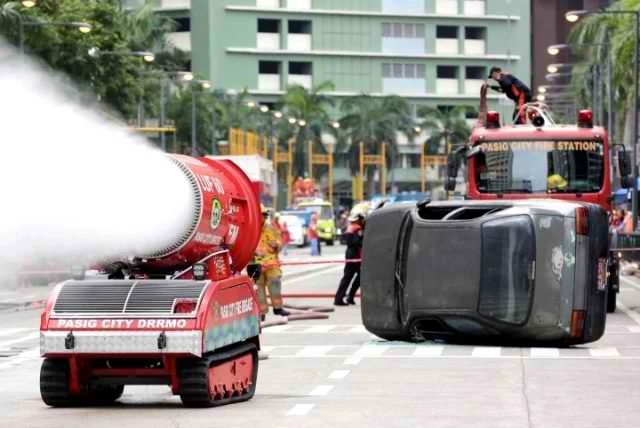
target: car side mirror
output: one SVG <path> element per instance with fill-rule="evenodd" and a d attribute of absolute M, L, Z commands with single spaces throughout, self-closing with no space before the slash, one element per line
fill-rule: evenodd
<path fill-rule="evenodd" d="M 447 175 L 445 180 L 444 187 L 446 191 L 451 192 L 455 191 L 457 183 L 457 177 L 460 164 L 460 154 L 458 151 L 454 151 L 448 156 L 447 165 Z"/>
<path fill-rule="evenodd" d="M 631 160 L 630 158 L 625 150 L 621 150 L 617 152 L 618 158 L 618 165 L 620 177 L 627 177 L 631 175 Z"/>

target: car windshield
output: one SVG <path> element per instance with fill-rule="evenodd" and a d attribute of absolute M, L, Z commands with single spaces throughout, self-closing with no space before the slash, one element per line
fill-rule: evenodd
<path fill-rule="evenodd" d="M 598 192 L 602 188 L 604 180 L 604 158 L 602 141 L 491 141 L 479 145 L 480 151 L 475 155 L 476 163 L 476 181 L 478 191 L 482 193 L 583 193 Z"/>
<path fill-rule="evenodd" d="M 319 218 L 319 219 L 326 220 L 333 219 L 333 213 L 331 207 L 326 205 L 311 205 L 302 207 L 301 208 L 308 212 L 317 213 Z"/>

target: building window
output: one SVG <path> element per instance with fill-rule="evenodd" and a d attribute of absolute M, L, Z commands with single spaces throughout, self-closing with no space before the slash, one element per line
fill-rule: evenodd
<path fill-rule="evenodd" d="M 191 31 L 190 21 L 190 17 L 182 17 L 178 18 L 173 18 L 177 25 L 176 28 L 176 32 L 187 32 Z"/>
<path fill-rule="evenodd" d="M 454 55 L 459 54 L 459 44 L 458 36 L 459 28 L 454 26 L 436 26 L 436 54 Z"/>
<path fill-rule="evenodd" d="M 312 62 L 289 62 L 289 68 L 288 85 L 299 85 L 305 88 L 310 89 L 312 86 Z"/>
<path fill-rule="evenodd" d="M 382 33 L 383 37 L 396 38 L 416 38 L 425 39 L 425 24 L 399 23 L 382 23 Z"/>
<path fill-rule="evenodd" d="M 280 49 L 280 20 L 264 19 L 257 19 L 257 42 L 256 44 L 258 49 L 273 49 L 277 50 Z"/>
<path fill-rule="evenodd" d="M 383 93 L 422 93 L 426 92 L 425 78 L 426 76 L 426 68 L 424 64 L 382 63 L 383 89 Z"/>
<path fill-rule="evenodd" d="M 312 47 L 311 39 L 312 27 L 311 21 L 291 20 L 288 24 L 288 50 L 301 51 L 309 51 Z"/>
<path fill-rule="evenodd" d="M 279 91 L 281 88 L 281 80 L 280 75 L 281 63 L 276 61 L 259 61 L 258 89 L 262 90 L 273 91 Z"/>
<path fill-rule="evenodd" d="M 439 94 L 455 94 L 459 93 L 458 70 L 458 66 L 437 66 L 436 92 Z"/>
<path fill-rule="evenodd" d="M 437 69 L 437 78 L 442 79 L 457 79 L 458 77 L 458 67 L 456 66 L 438 66 Z"/>
<path fill-rule="evenodd" d="M 486 52 L 486 31 L 487 31 L 485 27 L 465 27 L 465 40 L 464 42 L 465 54 L 478 55 L 484 55 Z"/>
<path fill-rule="evenodd" d="M 482 66 L 469 66 L 465 68 L 465 80 L 464 84 L 465 90 L 463 91 L 467 94 L 479 94 L 482 86 L 485 82 L 487 75 L 487 71 L 486 67 Z"/>

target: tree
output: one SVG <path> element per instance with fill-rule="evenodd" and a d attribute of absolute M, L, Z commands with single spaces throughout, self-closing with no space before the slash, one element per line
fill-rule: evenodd
<path fill-rule="evenodd" d="M 440 153 L 443 146 L 446 150 L 450 144 L 459 144 L 465 142 L 470 137 L 471 129 L 465 119 L 465 113 L 469 108 L 461 106 L 443 110 L 429 106 L 423 106 L 418 109 L 418 117 L 425 117 L 421 125 L 430 135 L 427 148 L 427 154 L 434 155 Z"/>
<path fill-rule="evenodd" d="M 389 96 L 382 98 L 375 98 L 369 95 L 363 94 L 356 97 L 346 99 L 341 105 L 341 110 L 344 115 L 340 121 L 341 126 L 351 143 L 348 150 L 350 167 L 352 175 L 359 174 L 360 143 L 364 143 L 365 153 L 377 153 L 380 149 L 380 144 L 388 144 L 390 157 L 394 160 L 397 149 L 397 136 L 399 131 L 414 138 L 413 121 L 410 104 L 403 98 L 396 96 Z M 375 193 L 374 173 L 373 169 L 367 169 L 367 191 L 370 196 Z"/>
<path fill-rule="evenodd" d="M 294 175 L 299 176 L 304 176 L 307 168 L 307 164 L 305 154 L 307 141 L 311 141 L 315 150 L 325 151 L 322 141 L 322 134 L 330 129 L 330 121 L 329 110 L 334 104 L 333 100 L 324 92 L 335 90 L 333 82 L 326 81 L 310 90 L 298 85 L 290 86 L 282 97 L 281 102 L 288 116 L 304 121 L 305 125 L 300 127 L 296 137 L 294 163 Z"/>
<path fill-rule="evenodd" d="M 593 63 L 607 64 L 607 54 L 611 54 L 613 60 L 613 90 L 615 105 L 607 108 L 613 108 L 616 119 L 616 130 L 623 131 L 625 144 L 630 145 L 632 132 L 631 125 L 633 115 L 636 109 L 633 94 L 634 69 L 633 64 L 634 51 L 636 47 L 635 32 L 635 17 L 631 14 L 595 14 L 583 18 L 577 23 L 569 37 L 570 42 L 578 44 L 593 44 L 602 43 L 610 45 L 608 49 L 582 48 L 581 53 Z M 574 76 L 572 84 L 576 93 L 578 102 L 585 106 L 595 107 L 590 105 L 590 89 L 587 75 L 578 71 Z M 631 11 L 640 9 L 640 0 L 619 0 L 609 7 L 608 10 L 624 10 Z M 618 131 L 615 135 L 622 135 Z"/>

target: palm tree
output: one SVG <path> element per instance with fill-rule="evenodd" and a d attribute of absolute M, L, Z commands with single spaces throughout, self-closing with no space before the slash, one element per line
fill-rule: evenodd
<path fill-rule="evenodd" d="M 156 2 L 153 0 L 145 0 L 144 4 L 139 8 L 125 12 L 124 19 L 129 48 L 133 51 L 142 51 L 161 52 L 166 50 L 171 46 L 166 36 L 170 33 L 175 31 L 177 27 L 177 22 L 165 15 L 159 14 L 154 10 Z"/>
<path fill-rule="evenodd" d="M 631 127 L 635 106 L 632 88 L 634 77 L 633 61 L 635 45 L 635 17 L 630 14 L 595 14 L 586 17 L 576 24 L 569 38 L 572 43 L 581 44 L 609 44 L 608 49 L 585 48 L 581 52 L 594 63 L 606 64 L 607 53 L 616 59 L 613 63 L 613 96 L 616 105 L 606 107 L 613 108 L 616 115 L 616 130 L 623 130 L 625 144 L 631 144 L 632 131 Z M 590 92 L 587 76 L 583 73 L 575 73 L 572 83 L 579 101 L 584 105 L 590 105 Z M 619 0 L 609 7 L 608 10 L 637 10 L 640 6 L 640 0 Z"/>
<path fill-rule="evenodd" d="M 358 175 L 359 169 L 360 143 L 364 143 L 365 154 L 378 152 L 380 143 L 388 144 L 390 158 L 394 160 L 397 149 L 397 136 L 399 131 L 413 138 L 413 123 L 410 104 L 404 99 L 397 96 L 389 96 L 382 98 L 375 98 L 369 95 L 363 94 L 356 97 L 346 99 L 341 105 L 341 109 L 344 115 L 340 122 L 343 129 L 351 143 L 348 151 L 352 176 Z M 367 191 L 370 196 L 375 193 L 374 173 L 373 169 L 367 169 Z"/>
<path fill-rule="evenodd" d="M 296 118 L 299 122 L 304 120 L 304 126 L 300 126 L 296 137 L 294 163 L 294 175 L 304 177 L 307 167 L 305 160 L 306 142 L 311 141 L 315 150 L 325 151 L 322 141 L 322 135 L 331 129 L 329 125 L 330 121 L 329 110 L 334 104 L 333 100 L 325 92 L 335 90 L 333 82 L 326 81 L 309 90 L 299 85 L 290 86 L 282 97 L 281 102 L 288 116 Z"/>
<path fill-rule="evenodd" d="M 429 106 L 421 106 L 417 112 L 419 117 L 425 117 L 421 125 L 430 134 L 429 143 L 427 147 L 427 154 L 433 155 L 440 153 L 444 144 L 445 152 L 450 144 L 457 144 L 462 143 L 470 137 L 471 129 L 465 119 L 465 113 L 469 108 L 461 106 L 443 110 Z"/>

